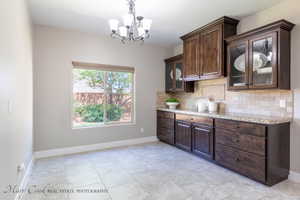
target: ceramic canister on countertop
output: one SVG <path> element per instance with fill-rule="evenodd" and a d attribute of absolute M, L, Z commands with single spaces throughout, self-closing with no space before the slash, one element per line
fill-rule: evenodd
<path fill-rule="evenodd" d="M 203 112 L 207 111 L 208 106 L 207 108 L 207 102 L 206 102 L 201 101 L 197 103 L 198 112 Z"/>
<path fill-rule="evenodd" d="M 218 112 L 218 103 L 213 101 L 209 101 L 208 104 L 208 111 L 212 113 L 213 112 Z"/>

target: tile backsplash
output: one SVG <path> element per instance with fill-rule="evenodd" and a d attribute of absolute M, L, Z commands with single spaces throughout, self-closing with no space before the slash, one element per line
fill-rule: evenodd
<path fill-rule="evenodd" d="M 199 81 L 195 83 L 195 93 L 186 93 L 182 92 L 174 94 L 168 94 L 164 92 L 157 92 L 157 107 L 166 107 L 164 102 L 167 98 L 172 97 L 178 98 L 180 102 L 180 109 L 193 110 L 197 109 L 196 105 L 198 101 L 207 101 L 209 98 L 220 103 L 219 110 L 222 112 L 227 112 L 249 114 L 254 114 L 278 117 L 287 117 L 292 118 L 293 114 L 293 92 L 290 90 L 263 90 L 231 91 L 227 91 L 227 82 L 226 78 L 211 80 L 203 81 Z M 285 108 L 280 106 L 280 103 L 285 104 Z"/>

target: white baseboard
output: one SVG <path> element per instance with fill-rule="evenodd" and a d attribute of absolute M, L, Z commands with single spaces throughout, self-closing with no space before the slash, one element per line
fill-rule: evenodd
<path fill-rule="evenodd" d="M 290 170 L 289 179 L 290 180 L 294 182 L 299 183 L 300 183 L 300 173 L 295 172 L 291 171 Z"/>
<path fill-rule="evenodd" d="M 88 145 L 78 146 L 66 148 L 54 149 L 43 151 L 39 151 L 34 153 L 35 160 L 36 159 L 45 158 L 50 157 L 66 155 L 92 151 L 100 150 L 117 147 L 127 146 L 139 144 L 154 142 L 158 141 L 158 140 L 156 136 L 152 136 L 150 137 L 146 137 L 134 139 L 125 140 L 103 143 Z"/>
<path fill-rule="evenodd" d="M 22 178 L 19 188 L 19 191 L 21 191 L 27 187 L 34 164 L 34 158 L 32 155 L 32 157 L 28 165 L 27 164 L 26 170 L 23 177 Z M 21 200 L 24 194 L 24 192 L 19 192 L 18 194 L 17 192 L 17 196 L 16 194 L 15 200 Z"/>

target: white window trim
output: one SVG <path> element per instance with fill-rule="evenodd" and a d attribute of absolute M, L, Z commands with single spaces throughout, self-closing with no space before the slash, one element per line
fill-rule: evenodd
<path fill-rule="evenodd" d="M 136 75 L 135 68 L 133 67 L 118 66 L 110 65 L 97 64 L 93 63 L 77 62 L 72 62 L 71 75 L 71 93 L 70 97 L 71 101 L 71 115 L 69 119 L 70 119 L 71 129 L 74 130 L 84 129 L 99 128 L 111 127 L 126 126 L 131 126 L 136 125 Z M 131 122 L 109 122 L 97 123 L 97 124 L 93 126 L 79 127 L 74 126 L 73 121 L 74 112 L 73 111 L 73 105 L 74 101 L 73 92 L 73 86 L 74 88 L 73 82 L 74 78 L 73 73 L 73 69 L 83 69 L 98 70 L 103 71 L 122 72 L 126 72 L 133 73 L 133 75 L 132 96 L 133 101 L 131 103 L 132 105 Z M 110 70 L 108 69 L 114 68 L 115 66 L 115 70 Z"/>

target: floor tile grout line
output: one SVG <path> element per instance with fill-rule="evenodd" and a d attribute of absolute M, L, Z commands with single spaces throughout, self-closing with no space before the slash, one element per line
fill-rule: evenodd
<path fill-rule="evenodd" d="M 89 161 L 96 172 L 97 175 L 100 181 L 104 186 L 108 193 L 109 197 L 110 200 L 112 200 L 112 198 L 108 188 L 102 179 L 101 176 L 96 167 L 95 167 L 93 162 L 89 160 Z"/>

